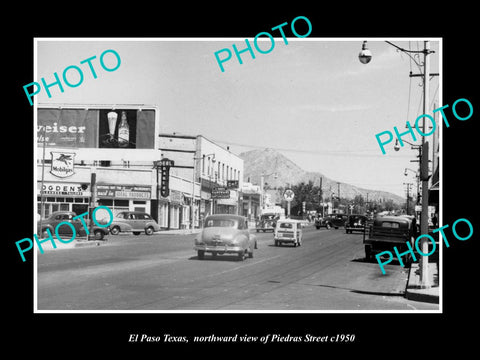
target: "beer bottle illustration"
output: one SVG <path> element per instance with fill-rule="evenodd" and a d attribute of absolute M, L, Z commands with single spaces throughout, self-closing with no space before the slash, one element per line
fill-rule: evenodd
<path fill-rule="evenodd" d="M 128 147 L 129 143 L 129 127 L 125 111 L 122 111 L 121 116 L 121 120 L 118 129 L 118 143 L 119 147 Z"/>

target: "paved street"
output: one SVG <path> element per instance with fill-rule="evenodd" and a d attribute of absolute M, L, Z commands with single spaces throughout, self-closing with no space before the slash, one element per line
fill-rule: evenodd
<path fill-rule="evenodd" d="M 258 247 L 253 258 L 240 262 L 232 256 L 206 256 L 205 260 L 199 260 L 193 250 L 193 235 L 170 235 L 162 234 L 133 236 L 122 234 L 108 237 L 108 242 L 100 246 L 50 250 L 38 256 L 38 310 L 261 310 L 438 310 L 438 305 L 408 300 L 403 297 L 409 272 L 397 264 L 386 265 L 387 275 L 382 275 L 378 264 L 365 262 L 361 234 L 345 234 L 344 230 L 319 230 L 309 227 L 304 230 L 303 246 L 297 248 L 288 246 L 274 247 L 272 233 L 258 233 Z"/>

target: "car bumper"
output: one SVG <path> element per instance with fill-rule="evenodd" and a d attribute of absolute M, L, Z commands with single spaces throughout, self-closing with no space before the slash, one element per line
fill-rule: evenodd
<path fill-rule="evenodd" d="M 294 243 L 298 240 L 296 238 L 286 237 L 274 237 L 274 240 L 276 241 L 285 242 L 289 242 Z"/>
<path fill-rule="evenodd" d="M 195 251 L 215 252 L 218 253 L 237 253 L 245 251 L 244 247 L 238 246 L 216 245 L 195 245 L 194 248 Z"/>

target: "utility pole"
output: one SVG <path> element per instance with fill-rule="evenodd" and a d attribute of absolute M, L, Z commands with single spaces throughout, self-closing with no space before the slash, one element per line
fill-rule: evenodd
<path fill-rule="evenodd" d="M 428 142 L 426 141 L 424 136 L 422 136 L 422 156 L 420 160 L 421 169 L 420 176 L 422 183 L 422 206 L 420 226 L 422 235 L 428 234 L 428 181 L 429 177 L 428 172 Z M 424 92 L 423 97 L 423 114 L 427 114 L 429 111 L 429 89 L 430 67 L 430 60 L 428 55 L 430 54 L 430 45 L 429 41 L 424 41 L 424 64 L 423 87 Z M 426 256 L 420 256 L 420 284 L 422 288 L 430 288 L 428 257 Z M 427 254 L 428 252 L 428 240 L 424 237 L 422 237 L 420 245 L 422 253 Z M 423 117 L 423 133 L 426 133 L 425 117 Z"/>
<path fill-rule="evenodd" d="M 319 209 L 322 202 L 322 185 L 323 177 L 320 177 L 319 186 Z M 323 206 L 322 204 L 322 217 L 324 212 Z"/>

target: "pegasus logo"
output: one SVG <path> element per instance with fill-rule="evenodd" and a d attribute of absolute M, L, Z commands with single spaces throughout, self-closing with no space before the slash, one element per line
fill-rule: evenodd
<path fill-rule="evenodd" d="M 55 160 L 57 161 L 65 163 L 67 165 L 69 165 L 69 162 L 73 160 L 71 155 L 62 154 Z"/>

